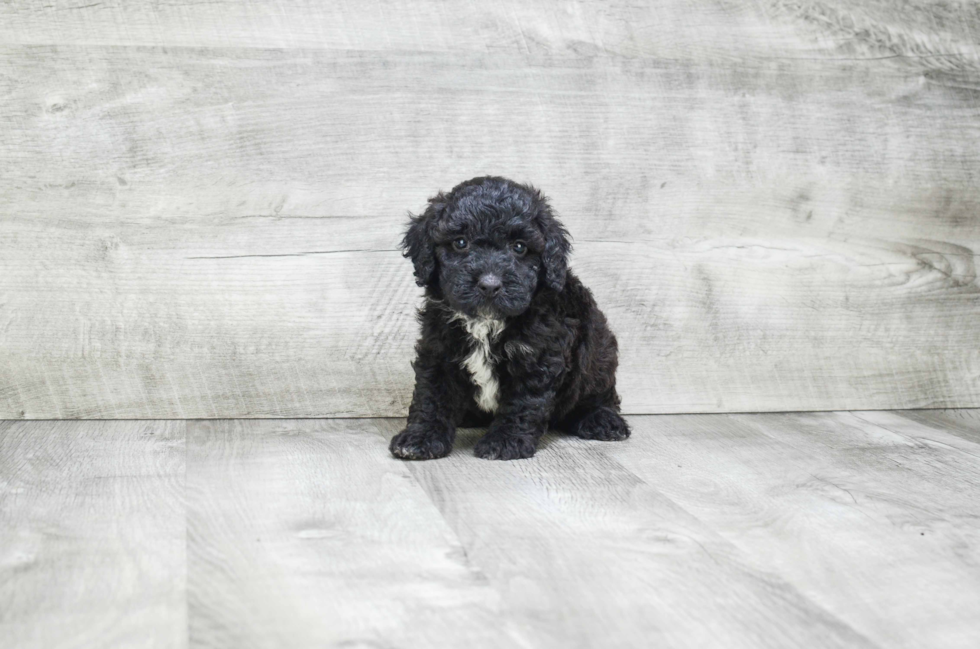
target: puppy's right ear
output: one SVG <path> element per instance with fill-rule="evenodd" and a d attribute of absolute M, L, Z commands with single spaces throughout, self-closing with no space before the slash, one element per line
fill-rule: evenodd
<path fill-rule="evenodd" d="M 429 199 L 429 204 L 423 213 L 418 215 L 410 215 L 410 224 L 400 245 L 406 258 L 410 258 L 414 266 L 414 272 L 416 283 L 420 286 L 429 286 L 434 282 L 436 269 L 435 247 L 433 232 L 436 223 L 441 217 L 446 205 L 445 197 L 441 192 L 434 197 Z"/>

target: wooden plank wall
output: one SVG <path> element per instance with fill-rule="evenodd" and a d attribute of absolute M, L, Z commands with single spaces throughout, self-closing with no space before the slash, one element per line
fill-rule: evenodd
<path fill-rule="evenodd" d="M 532 182 L 548 192 L 576 239 L 572 266 L 595 292 L 621 339 L 624 408 L 634 413 L 980 406 L 980 291 L 976 271 L 980 234 L 980 11 L 976 3 L 823 0 L 818 2 L 566 2 L 390 0 L 362 4 L 284 0 L 143 3 L 54 0 L 0 4 L 0 418 L 402 416 L 408 406 L 418 290 L 396 248 L 407 210 L 419 210 L 428 195 L 473 175 L 492 173 Z"/>

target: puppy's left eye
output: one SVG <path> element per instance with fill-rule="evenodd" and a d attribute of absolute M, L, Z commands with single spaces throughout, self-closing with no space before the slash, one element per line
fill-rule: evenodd
<path fill-rule="evenodd" d="M 461 251 L 466 249 L 468 245 L 467 240 L 462 237 L 454 239 L 453 244 L 454 248 Z"/>
<path fill-rule="evenodd" d="M 514 243 L 513 242 L 512 247 L 514 253 L 520 256 L 524 255 L 527 251 L 527 245 L 522 241 L 518 241 Z"/>

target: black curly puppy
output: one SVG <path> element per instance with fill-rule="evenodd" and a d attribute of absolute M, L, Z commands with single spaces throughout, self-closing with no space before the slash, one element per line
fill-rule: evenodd
<path fill-rule="evenodd" d="M 457 426 L 490 426 L 475 448 L 477 457 L 506 460 L 533 456 L 538 440 L 550 426 L 587 439 L 622 440 L 631 434 L 619 411 L 620 400 L 615 388 L 617 341 L 588 289 L 567 268 L 568 234 L 538 190 L 500 177 L 477 177 L 455 186 L 449 194 L 437 193 L 421 215 L 413 216 L 401 246 L 413 263 L 417 283 L 425 288 L 426 301 L 418 313 L 423 332 L 416 346 L 416 383 L 406 428 L 391 440 L 390 453 L 402 459 L 433 459 L 450 454 Z"/>

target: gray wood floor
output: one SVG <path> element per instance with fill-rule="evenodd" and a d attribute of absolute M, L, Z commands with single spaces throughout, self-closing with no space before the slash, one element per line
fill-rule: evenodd
<path fill-rule="evenodd" d="M 550 436 L 535 459 L 505 464 L 478 460 L 470 451 L 480 431 L 462 430 L 457 450 L 446 460 L 407 464 L 388 457 L 386 444 L 402 420 L 0 421 L 0 646 L 14 647 L 510 647 L 975 647 L 980 636 L 980 411 L 943 411 L 633 417 L 634 437 L 621 445 Z"/>

